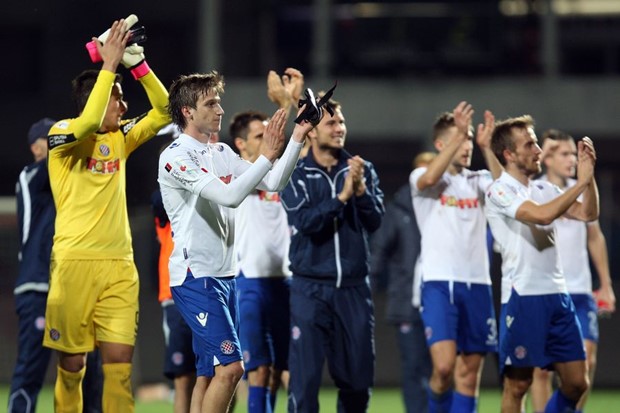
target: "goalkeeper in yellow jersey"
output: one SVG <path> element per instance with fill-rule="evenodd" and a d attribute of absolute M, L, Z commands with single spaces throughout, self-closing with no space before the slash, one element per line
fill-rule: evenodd
<path fill-rule="evenodd" d="M 46 311 L 44 345 L 58 351 L 58 370 L 55 388 L 55 412 L 82 412 L 81 382 L 85 371 L 85 354 L 98 346 L 102 357 L 104 380 L 102 404 L 104 412 L 134 412 L 134 404 L 131 387 L 131 364 L 137 329 L 139 279 L 133 260 L 132 244 L 126 204 L 126 160 L 135 149 L 156 135 L 159 129 L 171 122 L 166 110 L 168 102 L 167 91 L 146 63 L 141 45 L 126 46 L 131 38 L 130 26 L 138 19 L 133 15 L 133 21 L 123 19 L 114 22 L 109 31 L 92 41 L 103 62 L 101 69 L 84 71 L 73 80 L 73 95 L 80 116 L 56 122 L 49 131 L 49 177 L 57 212 L 51 262 L 50 288 Z M 127 67 L 145 89 L 152 107 L 148 112 L 131 120 L 121 120 L 127 109 L 121 86 L 121 76 L 115 72 L 120 62 Z"/>

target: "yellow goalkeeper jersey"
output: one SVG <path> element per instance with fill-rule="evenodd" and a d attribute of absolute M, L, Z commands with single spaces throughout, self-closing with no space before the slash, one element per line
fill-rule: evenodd
<path fill-rule="evenodd" d="M 126 159 L 136 148 L 150 139 L 164 126 L 170 122 L 166 109 L 168 94 L 158 78 L 151 72 L 139 79 L 146 91 L 152 106 L 149 112 L 133 119 L 122 121 L 120 129 L 115 132 L 97 133 L 105 114 L 116 74 L 102 69 L 84 110 L 78 118 L 59 121 L 51 129 L 48 136 L 49 148 L 48 163 L 50 182 L 57 211 L 52 259 L 133 259 L 133 254 L 126 202 Z"/>

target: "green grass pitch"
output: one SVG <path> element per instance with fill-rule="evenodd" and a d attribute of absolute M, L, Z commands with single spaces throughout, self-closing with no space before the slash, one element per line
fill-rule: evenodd
<path fill-rule="evenodd" d="M 371 400 L 369 413 L 400 413 L 405 411 L 402 406 L 400 389 L 391 388 L 375 388 Z M 620 390 L 606 389 L 595 389 L 586 408 L 587 413 L 620 413 Z M 498 413 L 500 404 L 500 389 L 482 389 L 479 405 L 479 413 Z M 172 413 L 172 404 L 168 402 L 155 402 L 145 403 L 137 401 L 135 413 Z M 326 387 L 321 390 L 320 397 L 321 412 L 336 412 L 336 390 Z M 46 386 L 40 396 L 36 413 L 53 413 L 53 390 L 52 386 Z M 8 401 L 8 386 L 0 386 L 0 411 L 4 411 Z M 280 393 L 275 413 L 286 413 L 286 394 Z M 235 408 L 234 413 L 247 413 L 245 406 L 240 405 Z M 528 412 L 531 411 L 528 405 Z"/>

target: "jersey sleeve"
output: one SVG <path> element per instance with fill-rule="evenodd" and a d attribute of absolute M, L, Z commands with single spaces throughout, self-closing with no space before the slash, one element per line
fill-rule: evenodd
<path fill-rule="evenodd" d="M 50 153 L 61 152 L 74 146 L 94 133 L 99 129 L 103 121 L 107 108 L 116 74 L 105 70 L 101 70 L 82 113 L 77 118 L 62 120 L 53 125 L 48 134 L 48 144 Z"/>
<path fill-rule="evenodd" d="M 152 108 L 147 113 L 123 123 L 122 130 L 126 138 L 126 150 L 128 155 L 135 149 L 155 136 L 159 130 L 170 123 L 171 119 L 167 111 L 168 99 L 168 91 L 152 71 L 139 79 L 139 80 L 146 92 Z"/>
<path fill-rule="evenodd" d="M 480 193 L 484 194 L 489 187 L 493 182 L 493 179 L 490 171 L 489 171 L 485 169 L 477 171 L 478 177 L 478 186 Z"/>
<path fill-rule="evenodd" d="M 487 199 L 489 206 L 498 211 L 498 212 L 511 218 L 516 218 L 516 213 L 519 207 L 527 200 L 521 196 L 512 188 L 504 183 L 500 180 L 496 180 L 488 189 L 487 194 Z"/>

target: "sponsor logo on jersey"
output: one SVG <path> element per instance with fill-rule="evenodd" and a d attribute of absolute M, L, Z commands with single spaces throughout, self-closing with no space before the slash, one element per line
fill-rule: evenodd
<path fill-rule="evenodd" d="M 223 340 L 220 345 L 220 349 L 223 354 L 229 355 L 233 353 L 235 349 L 235 345 L 232 341 L 228 340 Z"/>
<path fill-rule="evenodd" d="M 178 142 L 173 142 L 169 147 L 169 149 L 172 149 L 177 147 L 181 144 Z"/>
<path fill-rule="evenodd" d="M 243 352 L 243 357 L 244 363 L 249 363 L 251 359 L 251 355 L 249 351 L 245 350 Z"/>
<path fill-rule="evenodd" d="M 280 197 L 279 193 L 275 192 L 270 192 L 259 190 L 258 191 L 259 200 L 267 202 L 280 202 Z"/>
<path fill-rule="evenodd" d="M 506 324 L 507 328 L 510 328 L 514 320 L 514 317 L 512 316 L 507 315 L 506 318 Z"/>
<path fill-rule="evenodd" d="M 101 160 L 94 158 L 87 157 L 87 162 L 86 169 L 93 173 L 104 174 L 112 174 L 118 172 L 120 169 L 120 160 L 116 159 L 108 161 Z"/>
<path fill-rule="evenodd" d="M 216 148 L 219 152 L 223 152 L 224 150 L 224 149 L 223 145 L 219 144 L 218 145 L 217 143 Z"/>
<path fill-rule="evenodd" d="M 99 149 L 100 153 L 104 156 L 108 156 L 110 153 L 111 152 L 109 147 L 107 145 L 103 144 L 102 143 L 99 147 Z"/>
<path fill-rule="evenodd" d="M 453 196 L 448 196 L 442 194 L 439 199 L 442 206 L 457 207 L 461 209 L 465 209 L 478 208 L 479 206 L 479 202 L 478 198 L 464 198 L 460 199 Z"/>
<path fill-rule="evenodd" d="M 40 316 L 35 319 L 35 328 L 39 331 L 43 331 L 45 327 L 45 318 L 42 316 Z"/>
<path fill-rule="evenodd" d="M 72 142 L 76 141 L 76 137 L 72 134 L 70 135 L 49 135 L 48 138 L 48 145 L 50 149 L 52 149 L 58 146 Z"/>
<path fill-rule="evenodd" d="M 208 314 L 202 312 L 197 315 L 196 314 L 196 318 L 200 324 L 204 327 L 205 327 L 207 322 Z"/>
<path fill-rule="evenodd" d="M 166 163 L 165 167 L 164 167 L 167 172 L 170 172 L 172 168 L 172 166 L 168 163 Z"/>
<path fill-rule="evenodd" d="M 228 184 L 230 183 L 232 179 L 232 175 L 229 175 L 225 176 L 220 176 L 219 179 L 226 184 Z"/>

